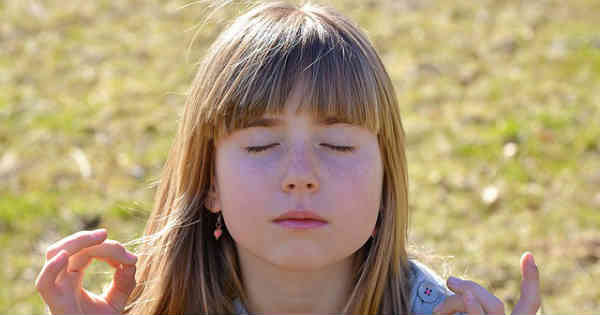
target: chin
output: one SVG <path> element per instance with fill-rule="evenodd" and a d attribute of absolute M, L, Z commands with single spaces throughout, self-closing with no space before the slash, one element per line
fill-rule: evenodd
<path fill-rule="evenodd" d="M 284 270 L 293 271 L 308 271 L 317 270 L 326 267 L 327 265 L 335 262 L 334 257 L 330 256 L 331 252 L 317 250 L 314 248 L 293 246 L 289 246 L 286 248 L 281 248 L 275 252 L 270 253 L 268 256 L 272 264 Z"/>
<path fill-rule="evenodd" d="M 297 257 L 290 257 L 290 259 L 285 259 L 281 260 L 273 261 L 273 264 L 282 270 L 296 272 L 307 272 L 314 271 L 322 269 L 328 265 L 326 263 L 322 264 L 318 263 L 313 259 L 297 259 Z"/>
<path fill-rule="evenodd" d="M 312 271 L 319 270 L 340 262 L 343 258 L 338 257 L 340 253 L 336 256 L 333 250 L 324 248 L 308 248 L 307 246 L 300 248 L 291 245 L 286 248 L 282 248 L 278 251 L 268 254 L 269 260 L 272 264 L 283 270 L 294 271 Z"/>

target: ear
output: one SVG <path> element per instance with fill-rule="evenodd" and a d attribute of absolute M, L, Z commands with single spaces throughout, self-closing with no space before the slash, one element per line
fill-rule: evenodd
<path fill-rule="evenodd" d="M 215 175 L 211 176 L 211 182 L 210 187 L 208 191 L 207 196 L 204 203 L 205 207 L 210 211 L 215 214 L 221 211 L 221 202 L 219 196 L 219 192 L 217 188 L 218 187 L 216 179 Z"/>

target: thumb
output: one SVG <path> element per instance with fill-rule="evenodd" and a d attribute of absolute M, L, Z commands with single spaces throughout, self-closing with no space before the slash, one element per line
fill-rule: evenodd
<path fill-rule="evenodd" d="M 466 308 L 463 300 L 460 295 L 452 295 L 447 297 L 446 297 L 442 303 L 435 307 L 434 311 L 433 309 L 434 314 L 453 314 L 457 312 L 465 312 Z"/>
<path fill-rule="evenodd" d="M 108 304 L 109 304 L 120 313 L 125 307 L 130 294 L 136 286 L 135 274 L 136 270 L 136 265 L 121 265 L 116 271 L 107 293 L 105 294 L 105 298 Z"/>
<path fill-rule="evenodd" d="M 541 305 L 540 286 L 540 277 L 538 268 L 534 260 L 533 255 L 529 252 L 525 252 L 521 257 L 520 264 L 522 277 L 520 298 L 511 315 L 528 315 L 535 314 Z"/>

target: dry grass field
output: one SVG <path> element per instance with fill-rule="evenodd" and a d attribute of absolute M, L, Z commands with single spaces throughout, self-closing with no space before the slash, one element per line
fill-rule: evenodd
<path fill-rule="evenodd" d="M 407 148 L 410 185 L 411 241 L 422 251 L 434 255 L 430 263 L 438 272 L 474 280 L 503 300 L 509 313 L 518 300 L 520 284 L 519 257 L 525 251 L 532 251 L 540 269 L 544 314 L 596 314 L 600 313 L 600 72 L 600 0 L 541 1 L 491 0 L 474 1 L 392 0 L 351 1 L 339 0 L 326 2 L 354 19 L 367 33 L 381 55 L 396 86 L 408 140 Z M 110 1 L 0 0 L 0 230 L 0 314 L 44 314 L 45 307 L 33 284 L 44 262 L 45 247 L 63 237 L 83 229 L 108 228 L 109 238 L 124 242 L 140 236 L 152 203 L 154 186 L 174 135 L 176 124 L 199 59 L 220 30 L 242 7 L 233 5 L 218 11 L 191 41 L 205 9 L 202 5 L 182 6 L 191 1 Z M 85 288 L 99 293 L 110 280 L 112 271 L 108 264 L 93 262 L 84 280 Z"/>

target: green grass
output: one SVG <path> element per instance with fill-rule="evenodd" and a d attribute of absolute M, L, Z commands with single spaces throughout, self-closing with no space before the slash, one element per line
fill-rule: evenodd
<path fill-rule="evenodd" d="M 437 272 L 473 279 L 504 301 L 509 312 L 518 301 L 520 284 L 519 257 L 526 249 L 533 252 L 542 274 L 543 307 L 546 314 L 593 314 L 600 311 L 600 290 L 594 280 L 600 272 L 600 38 L 596 21 L 600 6 L 597 1 L 377 1 L 336 0 L 331 3 L 360 24 L 374 42 L 396 86 L 406 130 L 410 185 L 411 240 L 425 251 L 449 257 L 449 269 L 431 259 Z M 51 0 L 0 2 L 3 19 L 0 29 L 0 243 L 0 254 L 4 260 L 0 275 L 0 314 L 44 314 L 44 304 L 33 285 L 43 263 L 46 246 L 78 230 L 108 227 L 110 238 L 125 242 L 140 235 L 155 192 L 149 186 L 159 174 L 175 132 L 177 115 L 194 76 L 197 62 L 223 24 L 208 24 L 187 52 L 194 31 L 188 31 L 199 21 L 203 11 L 198 5 L 175 11 L 184 1 L 95 1 L 72 3 Z M 110 279 L 112 270 L 104 263 L 93 263 L 83 283 L 89 289 L 98 293 Z M 83 154 L 91 166 L 89 176 L 83 177 L 73 153 Z M 488 203 L 481 198 L 486 187 L 498 188 L 498 198 Z M 226 21 L 236 10 L 218 12 L 217 20 Z M 503 153 L 510 142 L 517 147 L 513 156 Z"/>

